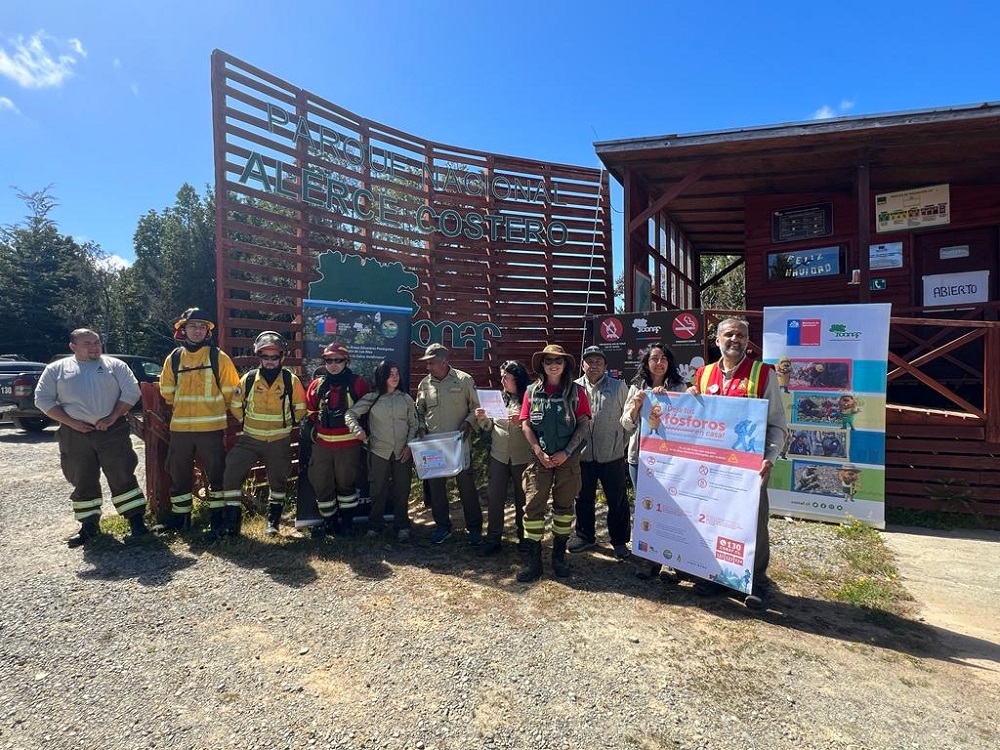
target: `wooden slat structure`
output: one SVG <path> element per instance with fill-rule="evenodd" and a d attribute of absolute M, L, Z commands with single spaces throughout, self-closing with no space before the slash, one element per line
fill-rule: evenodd
<path fill-rule="evenodd" d="M 415 321 L 427 319 L 437 327 L 455 365 L 471 373 L 482 386 L 497 385 L 496 365 L 506 359 L 527 360 L 547 342 L 559 342 L 573 352 L 582 346 L 586 318 L 613 309 L 609 177 L 603 170 L 510 157 L 428 141 L 360 116 L 217 50 L 211 58 L 215 144 L 220 341 L 240 364 L 249 364 L 250 346 L 258 331 L 274 328 L 293 341 L 292 365 L 302 357 L 302 304 L 318 277 L 317 256 L 331 250 L 401 265 L 418 276 Z M 445 335 L 449 324 L 492 325 L 484 357 Z M 410 349 L 414 357 L 432 340 L 426 336 Z M 410 367 L 415 383 L 423 368 Z"/>
<path fill-rule="evenodd" d="M 745 267 L 747 316 L 753 326 L 765 306 L 882 302 L 892 303 L 887 420 L 887 502 L 891 506 L 1000 516 L 1000 384 L 996 366 L 1000 352 L 1000 104 L 848 118 L 688 135 L 632 139 L 595 144 L 598 155 L 625 189 L 625 274 L 627 306 L 634 298 L 631 286 L 637 272 L 651 277 L 653 309 L 700 307 L 702 293 L 736 267 Z M 918 224 L 881 233 L 876 202 L 881 195 L 945 184 L 949 192 L 949 220 L 937 227 Z M 987 282 L 985 299 L 943 307 L 925 298 L 925 278 L 972 271 Z M 812 278 L 781 277 L 768 267 L 771 255 L 821 248 L 839 250 L 839 269 Z M 822 206 L 829 217 L 825 230 L 800 238 L 775 236 L 776 215 L 800 207 Z M 898 262 L 873 268 L 871 246 L 893 244 Z M 706 257 L 727 256 L 725 268 L 711 277 L 702 271 Z"/>

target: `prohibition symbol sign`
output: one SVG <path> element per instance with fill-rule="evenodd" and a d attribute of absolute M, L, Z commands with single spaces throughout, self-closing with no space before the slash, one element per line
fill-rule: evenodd
<path fill-rule="evenodd" d="M 678 339 L 691 339 L 699 332 L 699 323 L 697 317 L 690 313 L 685 312 L 677 315 L 674 320 L 672 326 L 672 330 Z"/>
<path fill-rule="evenodd" d="M 618 341 L 622 335 L 624 327 L 619 319 L 611 317 L 604 320 L 600 325 L 600 332 L 603 340 L 608 341 Z"/>

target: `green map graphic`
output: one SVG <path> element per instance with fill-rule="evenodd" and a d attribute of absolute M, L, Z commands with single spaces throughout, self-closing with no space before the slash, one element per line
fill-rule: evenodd
<path fill-rule="evenodd" d="M 410 308 L 415 312 L 419 309 L 415 302 L 413 292 L 420 284 L 416 274 L 406 270 L 400 262 L 382 264 L 376 260 L 358 255 L 345 255 L 339 251 L 329 251 L 319 255 L 319 270 L 323 278 L 310 284 L 309 298 L 313 299 Z"/>

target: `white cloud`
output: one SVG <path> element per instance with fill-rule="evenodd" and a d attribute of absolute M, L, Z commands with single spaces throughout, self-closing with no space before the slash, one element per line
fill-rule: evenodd
<path fill-rule="evenodd" d="M 112 63 L 113 69 L 118 70 L 122 69 L 122 64 L 120 59 L 116 57 L 117 58 L 114 58 Z"/>
<path fill-rule="evenodd" d="M 812 118 L 818 120 L 825 119 L 829 119 L 846 115 L 851 110 L 854 108 L 855 104 L 854 100 L 842 99 L 837 107 L 833 107 L 829 105 L 825 104 L 818 109 L 813 113 Z"/>
<path fill-rule="evenodd" d="M 133 83 L 130 85 L 130 89 L 133 95 L 138 98 L 139 96 L 139 87 L 137 83 Z"/>
<path fill-rule="evenodd" d="M 19 110 L 12 100 L 6 97 L 0 97 L 0 111 L 7 110 L 11 110 L 16 114 L 20 114 Z"/>
<path fill-rule="evenodd" d="M 77 62 L 79 57 L 86 57 L 86 52 L 78 39 L 71 39 L 66 43 L 48 36 L 44 31 L 40 31 L 26 40 L 22 36 L 9 40 L 10 50 L 0 47 L 0 74 L 12 80 L 23 88 L 35 88 L 58 87 L 73 74 L 73 67 Z M 59 50 L 69 50 L 72 54 L 59 54 Z"/>
<path fill-rule="evenodd" d="M 96 262 L 98 265 L 110 271 L 117 271 L 128 267 L 132 265 L 132 261 L 125 259 L 120 256 L 112 254 Z"/>

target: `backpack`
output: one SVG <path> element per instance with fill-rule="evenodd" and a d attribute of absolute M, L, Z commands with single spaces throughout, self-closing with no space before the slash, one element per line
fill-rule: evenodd
<path fill-rule="evenodd" d="M 282 428 L 286 427 L 285 414 L 285 404 L 287 403 L 288 414 L 290 415 L 292 427 L 295 427 L 298 423 L 295 417 L 293 401 L 293 390 L 291 372 L 283 367 L 281 371 L 284 389 L 282 399 Z M 247 373 L 245 385 L 243 417 L 241 423 L 241 428 L 245 425 L 246 411 L 246 404 L 250 393 L 252 392 L 259 368 L 254 368 Z"/>
<path fill-rule="evenodd" d="M 357 402 L 359 397 L 355 390 L 357 376 L 352 372 L 347 384 L 347 398 L 342 400 L 340 404 L 332 409 L 330 408 L 328 396 L 330 389 L 330 381 L 328 377 L 324 376 L 317 392 L 317 399 L 319 407 L 319 423 L 326 428 L 334 428 L 345 427 L 344 415 L 349 407 Z"/>
<path fill-rule="evenodd" d="M 183 372 L 189 372 L 204 369 L 211 367 L 217 387 L 220 393 L 222 392 L 221 383 L 219 373 L 219 348 L 210 344 L 209 353 L 210 365 L 205 365 L 189 368 L 185 368 Z M 176 383 L 180 370 L 180 359 L 184 347 L 178 347 L 170 354 L 170 366 Z"/>

